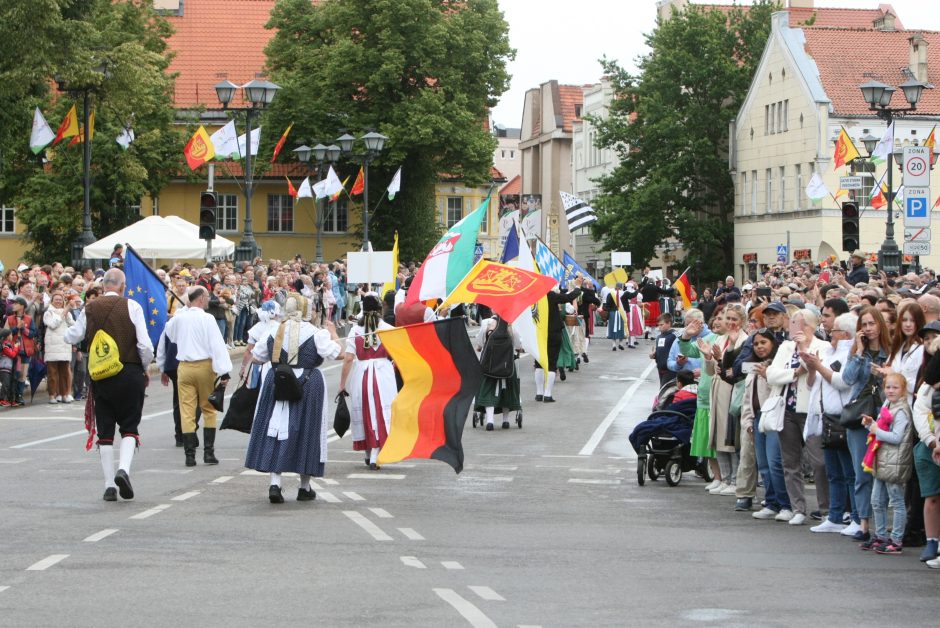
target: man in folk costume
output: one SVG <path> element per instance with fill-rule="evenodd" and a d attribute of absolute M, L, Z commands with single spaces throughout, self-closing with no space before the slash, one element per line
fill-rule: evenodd
<path fill-rule="evenodd" d="M 623 349 L 623 341 L 626 336 L 627 310 L 630 306 L 630 300 L 636 297 L 638 293 L 623 290 L 623 284 L 618 282 L 615 287 L 607 295 L 604 308 L 608 315 L 608 329 L 607 338 L 612 340 L 612 350 Z"/>
<path fill-rule="evenodd" d="M 675 299 L 676 293 L 675 289 L 670 287 L 668 281 L 664 279 L 661 283 L 659 290 L 660 294 L 659 299 L 659 305 L 661 313 L 670 313 L 675 319 L 676 309 L 676 301 Z"/>
<path fill-rule="evenodd" d="M 662 312 L 660 308 L 660 300 L 661 292 L 656 280 L 650 277 L 649 274 L 651 269 L 647 266 L 644 270 L 644 273 L 639 285 L 639 288 L 647 314 L 645 322 L 645 326 L 651 330 L 658 326 L 659 317 Z"/>
<path fill-rule="evenodd" d="M 483 376 L 476 402 L 477 411 L 482 408 L 485 416 L 486 431 L 493 431 L 495 411 L 500 410 L 502 414 L 502 429 L 510 429 L 509 412 L 521 410 L 520 383 L 515 365 L 515 359 L 521 348 L 521 338 L 508 322 L 496 315 L 480 321 L 480 330 L 477 336 L 477 351 L 481 353 L 481 366 L 483 370 Z M 537 371 L 536 377 L 543 376 L 543 372 Z"/>
<path fill-rule="evenodd" d="M 564 304 L 575 301 L 581 293 L 580 287 L 583 282 L 583 278 L 577 278 L 574 283 L 576 287 L 570 291 L 564 292 L 557 286 L 546 295 L 548 302 L 548 337 L 547 341 L 548 359 L 548 378 L 546 382 L 541 366 L 538 362 L 534 362 L 535 369 L 536 401 L 541 401 L 549 403 L 554 402 L 553 392 L 558 366 L 558 360 L 563 340 L 563 336 L 566 332 L 564 323 L 560 309 Z"/>
<path fill-rule="evenodd" d="M 643 306 L 642 297 L 635 282 L 631 280 L 627 283 L 625 294 L 633 296 L 628 296 L 629 309 L 625 303 L 625 308 L 628 314 L 627 327 L 627 332 L 629 337 L 628 344 L 629 348 L 636 348 L 638 344 L 638 338 L 643 336 L 645 327 L 643 313 Z"/>
<path fill-rule="evenodd" d="M 586 351 L 590 343 L 590 339 L 594 332 L 594 313 L 596 309 L 602 305 L 602 301 L 598 298 L 595 285 L 589 280 L 585 279 L 582 285 L 582 293 L 578 301 L 578 313 L 583 317 L 584 331 L 584 350 L 581 357 L 585 363 L 590 362 Z"/>
<path fill-rule="evenodd" d="M 103 284 L 104 294 L 86 305 L 75 324 L 65 333 L 65 341 L 73 345 L 85 340 L 92 341 L 99 330 L 106 332 L 117 346 L 122 369 L 112 376 L 93 382 L 91 396 L 100 457 L 105 483 L 104 501 L 116 501 L 118 491 L 123 499 L 132 499 L 134 495 L 130 480 L 131 463 L 139 440 L 139 429 L 146 388 L 149 382 L 146 370 L 154 355 L 143 310 L 139 304 L 124 297 L 126 275 L 119 269 L 113 268 L 104 273 Z M 114 434 L 117 429 L 121 435 L 119 465 L 116 473 L 114 469 Z"/>

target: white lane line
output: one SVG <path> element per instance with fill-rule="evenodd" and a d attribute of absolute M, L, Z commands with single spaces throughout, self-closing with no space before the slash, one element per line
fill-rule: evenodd
<path fill-rule="evenodd" d="M 434 588 L 433 591 L 443 600 L 449 604 L 475 628 L 496 628 L 496 624 L 485 615 L 482 611 L 469 601 L 461 596 L 452 589 L 440 588 Z"/>
<path fill-rule="evenodd" d="M 603 438 L 610 426 L 632 399 L 638 388 L 645 382 L 655 366 L 655 362 L 651 362 L 637 380 L 633 382 L 615 406 L 607 415 L 598 426 L 595 431 L 579 453 L 582 456 L 588 456 L 592 455 L 598 445 Z"/>
<path fill-rule="evenodd" d="M 317 497 L 323 501 L 330 503 L 340 503 L 342 500 L 330 492 L 324 491 L 317 492 Z"/>
<path fill-rule="evenodd" d="M 239 474 L 245 476 L 270 476 L 270 473 L 257 471 L 252 469 L 247 469 Z"/>
<path fill-rule="evenodd" d="M 338 436 L 331 436 L 327 438 L 327 443 L 331 443 L 340 440 L 340 437 Z"/>
<path fill-rule="evenodd" d="M 370 507 L 369 510 L 379 518 L 389 519 L 394 517 L 386 510 L 382 508 Z"/>
<path fill-rule="evenodd" d="M 497 457 L 528 457 L 530 454 L 517 454 L 487 453 L 479 453 L 478 456 Z"/>
<path fill-rule="evenodd" d="M 171 498 L 171 501 L 184 501 L 189 499 L 202 493 L 200 491 L 190 491 Z"/>
<path fill-rule="evenodd" d="M 10 586 L 0 586 L 0 592 L 2 592 L 10 588 Z"/>
<path fill-rule="evenodd" d="M 405 478 L 407 474 L 401 474 L 371 473 L 367 474 L 361 473 L 353 473 L 345 476 L 350 479 L 366 479 L 389 480 L 401 480 Z"/>
<path fill-rule="evenodd" d="M 105 529 L 100 531 L 85 538 L 82 542 L 97 542 L 119 531 L 116 529 Z"/>
<path fill-rule="evenodd" d="M 0 460 L 0 464 L 18 464 L 26 461 L 29 459 L 8 459 L 4 460 Z"/>
<path fill-rule="evenodd" d="M 161 504 L 152 508 L 137 514 L 131 516 L 129 519 L 139 520 L 148 518 L 165 510 L 171 507 L 171 504 Z"/>
<path fill-rule="evenodd" d="M 20 449 L 64 439 L 83 434 L 87 435 L 87 431 L 83 429 L 78 431 L 72 432 L 66 434 L 34 441 L 13 446 L 9 449 Z"/>
<path fill-rule="evenodd" d="M 540 457 L 547 458 L 576 458 L 580 459 L 582 457 L 579 455 L 570 455 L 550 454 L 544 454 Z"/>
<path fill-rule="evenodd" d="M 613 479 L 609 480 L 603 479 L 591 479 L 573 478 L 569 478 L 568 483 L 584 484 L 597 485 L 617 485 L 621 484 L 621 479 Z"/>
<path fill-rule="evenodd" d="M 343 514 L 359 526 L 369 534 L 377 541 L 391 541 L 394 539 L 387 534 L 372 522 L 360 513 L 356 511 L 343 511 Z"/>
<path fill-rule="evenodd" d="M 43 571 L 60 562 L 69 556 L 68 554 L 53 554 L 33 564 L 26 569 L 28 571 Z"/>
<path fill-rule="evenodd" d="M 326 485 L 337 485 L 340 483 L 336 480 L 331 478 L 320 478 L 319 481 Z"/>
<path fill-rule="evenodd" d="M 542 626 L 540 625 L 523 625 L 521 624 L 516 627 L 518 628 L 542 628 Z"/>
<path fill-rule="evenodd" d="M 489 601 L 505 601 L 505 598 L 496 593 L 493 589 L 487 586 L 474 586 L 472 585 L 467 587 L 484 600 Z"/>
<path fill-rule="evenodd" d="M 477 481 L 500 482 L 510 482 L 514 481 L 514 476 L 496 476 L 474 475 L 462 475 L 457 478 L 458 481 Z"/>
<path fill-rule="evenodd" d="M 569 471 L 573 473 L 596 473 L 614 475 L 620 474 L 622 471 L 622 469 L 602 469 L 580 468 L 570 468 Z"/>
<path fill-rule="evenodd" d="M 343 492 L 343 494 L 349 499 L 353 501 L 365 501 L 365 498 L 359 494 L 355 492 Z"/>
<path fill-rule="evenodd" d="M 0 421 L 62 421 L 75 422 L 84 421 L 84 417 L 53 416 L 34 417 L 20 416 L 13 416 L 9 417 L 0 417 Z"/>
<path fill-rule="evenodd" d="M 397 528 L 404 536 L 410 540 L 420 541 L 426 539 L 419 533 L 411 528 Z"/>
<path fill-rule="evenodd" d="M 233 479 L 234 476 L 221 476 L 209 482 L 212 484 L 219 484 L 227 482 L 232 479 Z"/>
<path fill-rule="evenodd" d="M 407 566 L 419 569 L 425 569 L 426 567 L 424 563 L 415 557 L 411 556 L 401 556 L 400 558 L 403 564 Z"/>
<path fill-rule="evenodd" d="M 441 564 L 445 569 L 450 570 L 463 570 L 464 568 L 459 562 L 455 561 L 442 561 Z"/>
<path fill-rule="evenodd" d="M 486 464 L 482 465 L 466 465 L 464 470 L 482 470 L 505 471 L 514 471 L 518 470 L 518 466 L 514 465 L 495 465 Z"/>

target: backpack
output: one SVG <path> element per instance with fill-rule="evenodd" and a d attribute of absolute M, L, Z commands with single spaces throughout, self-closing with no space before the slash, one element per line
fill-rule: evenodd
<path fill-rule="evenodd" d="M 104 329 L 99 329 L 93 337 L 89 353 L 88 371 L 90 378 L 94 381 L 98 381 L 115 376 L 122 371 L 123 365 L 120 360 L 119 350 L 116 341 Z"/>
<path fill-rule="evenodd" d="M 506 321 L 499 317 L 496 327 L 488 333 L 481 355 L 480 361 L 483 374 L 489 377 L 502 379 L 512 377 L 514 370 L 515 351 L 512 334 Z"/>
<path fill-rule="evenodd" d="M 309 377 L 309 369 L 304 369 L 304 376 L 302 380 L 297 378 L 292 367 L 287 362 L 280 362 L 280 355 L 283 345 L 285 330 L 285 323 L 281 323 L 275 337 L 273 348 L 272 363 L 274 370 L 274 397 L 276 401 L 283 401 L 292 402 L 299 401 L 303 395 L 303 387 Z"/>

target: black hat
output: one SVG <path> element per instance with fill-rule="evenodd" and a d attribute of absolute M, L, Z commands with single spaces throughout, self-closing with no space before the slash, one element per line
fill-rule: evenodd
<path fill-rule="evenodd" d="M 25 298 L 21 296 L 17 296 L 12 299 L 13 303 L 21 305 L 26 308 L 28 304 Z"/>
<path fill-rule="evenodd" d="M 782 302 L 778 301 L 773 301 L 766 306 L 764 312 L 772 311 L 780 313 L 787 313 L 786 306 Z"/>
<path fill-rule="evenodd" d="M 927 332 L 934 332 L 940 334 L 940 321 L 931 321 L 918 331 L 918 335 L 922 338 L 926 335 Z"/>

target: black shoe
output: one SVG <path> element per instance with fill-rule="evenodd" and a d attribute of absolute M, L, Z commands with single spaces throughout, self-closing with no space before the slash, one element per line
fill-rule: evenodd
<path fill-rule="evenodd" d="M 185 466 L 190 467 L 196 466 L 196 461 L 195 457 L 196 449 L 198 445 L 198 441 L 195 433 L 183 433 L 182 437 L 185 457 Z"/>
<path fill-rule="evenodd" d="M 542 400 L 546 403 L 552 403 L 556 401 L 552 398 L 552 397 L 546 396 Z"/>
<path fill-rule="evenodd" d="M 316 493 L 312 488 L 310 489 L 299 488 L 296 501 L 300 502 L 313 501 L 316 497 Z"/>
<path fill-rule="evenodd" d="M 182 436 L 180 435 L 176 435 L 175 438 L 175 446 L 178 447 L 183 447 L 183 443 Z"/>
<path fill-rule="evenodd" d="M 559 374 L 560 380 L 562 381 L 566 381 L 566 376 L 565 369 L 560 369 Z"/>
<path fill-rule="evenodd" d="M 486 426 L 486 431 L 493 431 L 494 429 L 494 424 L 492 423 L 487 423 Z"/>
<path fill-rule="evenodd" d="M 544 397 L 542 396 L 544 395 L 536 395 L 535 397 L 535 401 L 538 402 L 542 402 Z"/>
<path fill-rule="evenodd" d="M 507 421 L 503 421 L 501 427 L 502 429 L 507 430 L 505 429 L 510 429 L 510 423 Z"/>
<path fill-rule="evenodd" d="M 752 498 L 740 498 L 736 500 L 735 511 L 748 511 L 752 510 L 753 503 Z"/>
<path fill-rule="evenodd" d="M 113 502 L 117 501 L 117 489 L 114 487 L 108 487 L 105 491 L 103 496 L 103 500 L 106 501 Z"/>
<path fill-rule="evenodd" d="M 118 487 L 121 498 L 127 500 L 133 499 L 134 494 L 127 472 L 121 469 L 120 469 L 116 472 L 114 480 Z"/>
<path fill-rule="evenodd" d="M 617 350 L 617 346 L 615 344 L 612 348 L 612 351 L 616 351 Z"/>
<path fill-rule="evenodd" d="M 585 364 L 589 363 L 589 359 L 588 354 L 584 353 L 582 355 L 583 360 Z"/>
<path fill-rule="evenodd" d="M 365 457 L 365 466 L 368 467 L 370 466 L 370 457 L 371 456 L 367 455 Z"/>
<path fill-rule="evenodd" d="M 273 504 L 277 504 L 284 503 L 284 499 L 281 491 L 281 487 L 272 484 L 269 488 L 269 501 Z"/>
<path fill-rule="evenodd" d="M 818 510 L 810 512 L 810 517 L 814 520 L 818 521 L 822 521 L 824 517 L 823 516 L 822 512 Z"/>
<path fill-rule="evenodd" d="M 380 470 L 381 468 L 380 466 L 375 463 L 370 463 L 369 468 L 373 471 Z"/>
<path fill-rule="evenodd" d="M 203 428 L 204 440 L 204 463 L 208 465 L 216 465 L 220 463 L 214 454 L 214 445 L 216 433 L 216 428 Z"/>
<path fill-rule="evenodd" d="M 617 347 L 621 350 L 625 350 L 625 347 L 621 346 Z"/>

